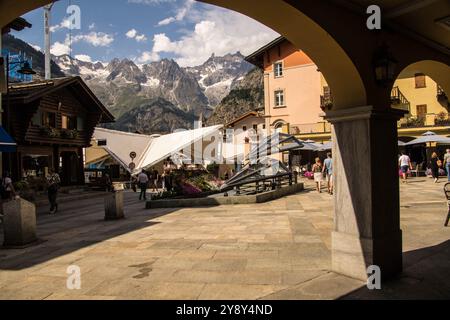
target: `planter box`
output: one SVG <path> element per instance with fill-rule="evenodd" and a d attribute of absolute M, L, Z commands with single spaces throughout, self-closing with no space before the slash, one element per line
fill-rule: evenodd
<path fill-rule="evenodd" d="M 3 204 L 4 220 L 4 247 L 18 247 L 27 245 L 37 241 L 36 228 L 36 212 L 34 204 L 19 198 L 19 199 L 10 201 Z"/>

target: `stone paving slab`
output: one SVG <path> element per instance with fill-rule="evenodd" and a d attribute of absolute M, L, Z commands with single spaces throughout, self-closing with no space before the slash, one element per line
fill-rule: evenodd
<path fill-rule="evenodd" d="M 103 201 L 92 199 L 62 204 L 58 215 L 45 215 L 45 207 L 38 210 L 38 236 L 46 241 L 40 245 L 20 250 L 0 250 L 0 299 L 249 299 L 319 299 L 450 298 L 450 228 L 443 227 L 447 209 L 442 190 L 443 184 L 435 184 L 427 178 L 419 178 L 406 185 L 401 184 L 401 223 L 403 231 L 405 271 L 402 277 L 384 284 L 381 291 L 368 291 L 362 282 L 330 272 L 331 262 L 330 256 L 333 203 L 330 194 L 314 192 L 312 183 L 305 181 L 305 192 L 262 204 L 225 206 L 206 208 L 160 209 L 144 210 L 145 203 L 137 201 L 137 194 L 130 192 L 125 193 L 126 220 L 103 222 Z M 70 265 L 80 266 L 82 283 L 80 291 L 66 289 L 67 269 Z"/>

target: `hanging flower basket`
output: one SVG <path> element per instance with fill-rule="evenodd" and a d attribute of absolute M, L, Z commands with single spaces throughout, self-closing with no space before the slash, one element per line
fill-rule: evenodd
<path fill-rule="evenodd" d="M 59 137 L 59 133 L 57 129 L 49 127 L 41 127 L 40 132 L 42 136 L 46 137 L 55 138 Z"/>
<path fill-rule="evenodd" d="M 78 136 L 78 131 L 76 130 L 62 130 L 61 132 L 61 136 L 62 138 L 71 139 L 76 139 Z"/>

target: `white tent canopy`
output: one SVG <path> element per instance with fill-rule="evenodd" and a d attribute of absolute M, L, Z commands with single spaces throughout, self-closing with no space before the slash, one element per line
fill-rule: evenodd
<path fill-rule="evenodd" d="M 219 125 L 191 130 L 183 131 L 161 136 L 152 140 L 153 141 L 136 169 L 147 168 L 152 166 L 160 162 L 173 154 L 178 152 L 205 138 L 217 133 L 223 126 Z M 195 150 L 198 151 L 203 152 L 203 147 L 199 150 Z M 201 157 L 203 155 L 194 155 L 197 157 Z"/>
<path fill-rule="evenodd" d="M 405 144 L 407 145 L 411 145 L 428 143 L 435 142 L 439 144 L 450 144 L 450 138 L 443 136 L 434 134 L 436 133 L 429 131 L 425 133 L 422 136 L 407 143 Z"/>
<path fill-rule="evenodd" d="M 100 128 L 96 128 L 94 134 L 94 140 L 106 140 L 106 145 L 102 147 L 105 151 L 131 173 L 136 173 L 145 168 L 151 167 L 169 157 L 173 155 L 179 155 L 179 152 L 197 142 L 218 132 L 222 126 L 215 126 L 191 130 L 187 130 L 161 136 L 157 135 L 146 135 L 130 133 Z M 130 152 L 136 152 L 136 157 L 134 160 L 135 168 L 132 172 L 129 168 L 129 164 L 133 161 L 130 157 Z M 203 144 L 200 150 L 194 150 L 197 152 L 203 152 Z M 203 155 L 194 155 L 200 157 Z"/>
<path fill-rule="evenodd" d="M 136 164 L 140 162 L 145 154 L 151 143 L 154 138 L 153 136 L 138 134 L 100 128 L 95 128 L 93 137 L 97 142 L 103 140 L 106 142 L 106 146 L 102 146 L 105 151 L 125 168 L 128 170 L 129 164 L 133 161 L 130 157 L 130 152 L 135 152 L 137 157 L 133 160 Z"/>

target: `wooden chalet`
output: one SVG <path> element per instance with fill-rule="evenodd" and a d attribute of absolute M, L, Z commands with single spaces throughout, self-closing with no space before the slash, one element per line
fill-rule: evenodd
<path fill-rule="evenodd" d="M 69 77 L 50 80 L 14 84 L 9 87 L 9 94 L 3 96 L 4 116 L 3 120 L 5 129 L 14 139 L 17 144 L 17 149 L 15 153 L 3 154 L 4 169 L 10 171 L 15 181 L 22 179 L 44 178 L 47 174 L 50 167 L 60 173 L 63 186 L 84 184 L 83 148 L 89 147 L 94 130 L 97 125 L 103 123 L 113 122 L 115 119 L 83 81 L 80 77 Z"/>

